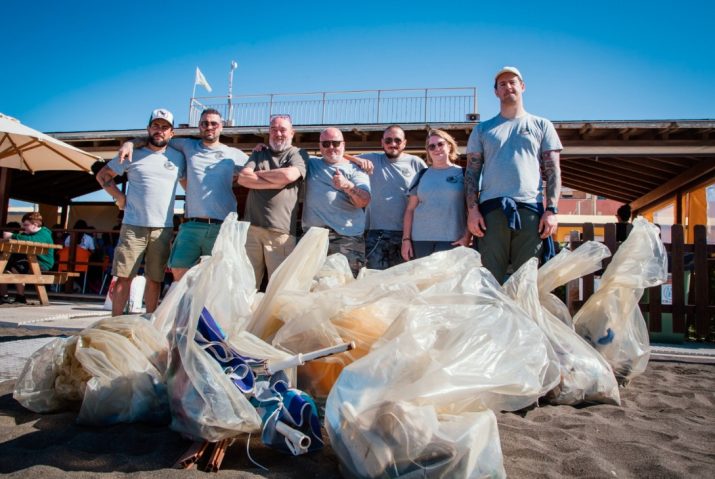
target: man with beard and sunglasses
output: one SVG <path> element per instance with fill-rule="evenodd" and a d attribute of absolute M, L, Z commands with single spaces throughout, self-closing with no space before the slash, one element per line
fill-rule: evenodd
<path fill-rule="evenodd" d="M 229 213 L 237 211 L 237 201 L 232 188 L 238 173 L 249 157 L 240 150 L 225 145 L 220 142 L 223 123 L 220 113 L 214 109 L 207 109 L 202 112 L 199 123 L 200 139 L 184 138 L 175 138 L 170 141 L 169 146 L 183 153 L 187 162 L 186 174 L 179 180 L 186 192 L 185 211 L 185 222 L 181 224 L 172 248 L 169 262 L 175 281 L 179 281 L 189 268 L 196 264 L 201 256 L 210 255 L 222 222 Z M 141 145 L 144 140 L 135 140 L 123 144 L 119 156 L 131 160 L 131 147 Z"/>
<path fill-rule="evenodd" d="M 403 218 L 407 203 L 409 189 L 417 173 L 427 166 L 423 160 L 416 156 L 404 153 L 407 143 L 404 130 L 399 125 L 392 125 L 384 130 L 382 140 L 383 153 L 370 153 L 362 155 L 352 160 L 371 175 L 370 182 L 372 198 L 367 210 L 366 255 L 368 268 L 383 270 L 404 262 L 401 253 L 402 248 Z"/>
<path fill-rule="evenodd" d="M 131 281 L 137 273 L 144 257 L 146 284 L 144 298 L 147 312 L 151 313 L 156 309 L 169 255 L 173 229 L 173 215 L 177 181 L 185 174 L 186 165 L 184 155 L 166 146 L 174 134 L 172 113 L 164 109 L 156 109 L 151 114 L 148 127 L 148 141 L 145 147 L 136 149 L 132 162 L 122 162 L 118 156 L 113 159 L 98 172 L 96 178 L 99 183 L 115 200 L 118 207 L 124 211 L 119 241 L 114 254 L 112 274 L 117 277 L 112 300 L 112 316 L 122 315 L 129 296 Z M 114 177 L 126 174 L 128 183 L 126 196 L 115 184 Z"/>
<path fill-rule="evenodd" d="M 311 227 L 323 227 L 329 229 L 329 243 L 328 254 L 341 253 L 347 258 L 352 272 L 355 277 L 365 264 L 365 243 L 363 235 L 365 227 L 365 208 L 370 202 L 370 182 L 367 174 L 344 158 L 345 144 L 343 134 L 338 128 L 326 128 L 321 134 L 319 144 L 322 158 L 309 158 L 307 166 L 306 192 L 302 218 L 302 227 L 305 232 Z"/>
<path fill-rule="evenodd" d="M 295 133 L 289 115 L 274 115 L 270 121 L 268 147 L 254 150 L 238 177 L 238 183 L 249 189 L 245 210 L 246 220 L 251 223 L 247 236 L 246 251 L 254 270 L 257 289 L 261 287 L 265 269 L 269 278 L 282 262 L 294 249 L 297 239 L 297 222 L 299 191 L 306 172 L 307 152 L 291 145 Z"/>

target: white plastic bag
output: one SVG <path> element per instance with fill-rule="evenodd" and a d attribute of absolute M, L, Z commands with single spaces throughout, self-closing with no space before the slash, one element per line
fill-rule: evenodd
<path fill-rule="evenodd" d="M 323 228 L 311 227 L 307 233 L 302 237 L 293 251 L 281 264 L 272 275 L 265 292 L 252 317 L 245 326 L 247 331 L 264 340 L 270 342 L 283 323 L 276 312 L 284 301 L 281 296 L 292 294 L 305 294 L 310 290 L 313 280 L 325 261 L 328 248 L 328 230 Z"/>
<path fill-rule="evenodd" d="M 410 473 L 420 477 L 461 477 L 504 476 L 493 414 L 488 410 L 517 410 L 532 404 L 559 383 L 558 361 L 545 336 L 517 305 L 506 296 L 488 271 L 474 266 L 464 272 L 422 289 L 422 293 L 392 323 L 368 354 L 344 368 L 328 397 L 326 405 L 326 425 L 332 444 L 344 467 L 353 475 L 360 477 L 399 477 Z M 459 434 L 449 425 L 458 425 L 462 428 Z"/>
<path fill-rule="evenodd" d="M 15 397 L 23 406 L 36 412 L 49 412 L 61 410 L 81 401 L 81 408 L 77 421 L 84 424 L 99 425 L 138 421 L 161 422 L 168 421 L 168 406 L 162 371 L 166 364 L 168 345 L 165 339 L 145 320 L 137 316 L 124 316 L 99 321 L 71 338 L 55 340 L 39 350 L 30 357 L 16 384 Z"/>
<path fill-rule="evenodd" d="M 172 416 L 171 428 L 196 440 L 216 441 L 233 437 L 239 434 L 260 431 L 261 419 L 249 400 L 233 383 L 217 361 L 195 341 L 199 318 L 204 307 L 227 336 L 227 343 L 242 354 L 256 356 L 260 359 L 286 359 L 289 355 L 276 349 L 245 332 L 244 328 L 251 315 L 251 306 L 255 292 L 254 275 L 244 247 L 249 224 L 238 221 L 236 213 L 230 213 L 223 223 L 211 255 L 189 271 L 175 289 L 167 307 L 176 305 L 175 315 L 165 310 L 160 312 L 158 319 L 165 331 L 167 322 L 174 315 L 171 358 L 167 378 Z M 184 295 L 177 301 L 178 292 Z"/>
<path fill-rule="evenodd" d="M 458 248 L 435 254 L 381 271 L 375 271 L 356 280 L 348 282 L 342 287 L 308 293 L 282 293 L 276 309 L 276 314 L 284 324 L 274 337 L 273 344 L 282 349 L 296 353 L 319 349 L 350 341 L 355 342 L 356 346 L 352 351 L 311 362 L 299 368 L 299 384 L 301 388 L 318 397 L 326 397 L 344 366 L 365 355 L 398 316 L 409 306 L 427 296 L 443 292 L 464 291 L 458 284 L 467 272 L 480 267 L 481 263 L 478 252 L 468 248 Z"/>
<path fill-rule="evenodd" d="M 27 361 L 15 384 L 13 396 L 22 406 L 34 412 L 43 413 L 58 411 L 66 408 L 74 402 L 80 402 L 84 394 L 84 388 L 86 383 L 91 377 L 73 357 L 78 337 L 74 336 L 69 338 L 58 338 L 48 343 L 36 351 Z M 73 359 L 74 369 L 69 365 Z M 65 377 L 59 379 L 61 374 Z"/>
<path fill-rule="evenodd" d="M 575 405 L 585 401 L 620 404 L 620 400 L 617 381 L 609 365 L 604 358 L 571 328 L 553 315 L 540 303 L 537 285 L 537 259 L 533 258 L 520 267 L 504 284 L 505 293 L 517 302 L 542 330 L 551 343 L 557 355 L 560 364 L 561 378 L 560 384 L 546 396 L 552 404 L 564 404 Z"/>
<path fill-rule="evenodd" d="M 496 418 L 492 410 L 464 413 L 460 415 L 438 414 L 433 406 L 419 406 L 404 402 L 385 401 L 368 410 L 358 414 L 349 403 L 343 403 L 338 415 L 339 427 L 328 427 L 332 445 L 345 470 L 353 477 L 368 478 L 401 477 L 460 478 L 505 477 Z"/>
<path fill-rule="evenodd" d="M 573 321 L 566 305 L 551 292 L 558 287 L 571 281 L 601 269 L 603 260 L 611 255 L 610 250 L 604 244 L 593 241 L 587 241 L 573 251 L 564 248 L 553 258 L 544 264 L 538 271 L 538 281 L 539 299 L 543 307 L 569 327 L 573 329 Z"/>
<path fill-rule="evenodd" d="M 134 277 L 131 282 L 127 305 L 125 307 L 125 312 L 129 314 L 134 314 L 143 312 L 143 300 L 146 283 L 146 278 L 140 275 Z M 112 299 L 117 280 L 115 275 L 110 282 L 103 306 L 103 310 L 112 311 Z"/>
<path fill-rule="evenodd" d="M 649 335 L 646 324 L 638 304 L 645 288 L 659 285 L 667 280 L 667 253 L 661 240 L 658 228 L 643 218 L 638 217 L 633 223 L 633 228 L 627 239 L 622 243 L 602 277 L 600 287 L 588 300 L 574 317 L 574 325 L 577 332 L 594 346 L 606 359 L 613 368 L 617 378 L 622 381 L 626 382 L 645 371 L 650 353 Z"/>
<path fill-rule="evenodd" d="M 328 256 L 314 279 L 311 291 L 316 291 L 327 290 L 349 284 L 355 280 L 346 257 L 340 253 L 336 253 Z"/>

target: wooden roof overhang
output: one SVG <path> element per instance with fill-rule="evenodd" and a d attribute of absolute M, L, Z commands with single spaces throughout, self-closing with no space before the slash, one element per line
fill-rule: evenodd
<path fill-rule="evenodd" d="M 715 177 L 715 120 L 668 120 L 664 121 L 558 121 L 554 123 L 564 146 L 561 157 L 562 183 L 567 187 L 631 204 L 635 211 L 658 203 L 680 191 Z M 21 200 L 58 205 L 68 204 L 72 198 L 98 190 L 99 186 L 90 174 L 70 172 L 40 172 L 33 175 L 23 171 L 12 171 L 12 179 L 9 183 L 10 197 Z M 114 155 L 123 141 L 146 134 L 144 130 L 52 133 L 55 137 L 108 159 Z M 404 124 L 410 153 L 424 154 L 425 134 L 431 128 L 442 128 L 453 134 L 463 152 L 474 123 L 452 123 L 448 124 Z M 385 125 L 340 125 L 349 152 L 381 151 L 380 141 Z M 268 127 L 225 127 L 221 141 L 249 152 L 258 142 L 268 142 Z M 295 144 L 317 154 L 318 137 L 325 125 L 296 126 Z M 198 128 L 177 128 L 176 134 L 180 136 L 198 136 Z"/>

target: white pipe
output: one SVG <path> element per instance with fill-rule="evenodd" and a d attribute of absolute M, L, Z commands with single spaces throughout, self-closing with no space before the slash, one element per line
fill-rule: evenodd
<path fill-rule="evenodd" d="M 311 438 L 281 421 L 276 421 L 276 425 L 275 427 L 276 431 L 283 435 L 286 439 L 293 454 L 298 455 L 306 453 L 311 444 Z"/>
<path fill-rule="evenodd" d="M 299 353 L 284 360 L 268 363 L 265 368 L 268 374 L 272 375 L 279 371 L 303 365 L 307 362 L 312 360 L 331 355 L 340 353 L 351 350 L 355 348 L 355 342 L 349 342 L 306 353 Z"/>

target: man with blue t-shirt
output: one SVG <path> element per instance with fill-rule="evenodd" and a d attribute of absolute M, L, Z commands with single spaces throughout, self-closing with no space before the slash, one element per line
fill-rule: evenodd
<path fill-rule="evenodd" d="M 468 228 L 477 238 L 477 246 L 484 265 L 501 284 L 504 280 L 510 263 L 515 272 L 528 259 L 542 255 L 543 242 L 557 231 L 558 200 L 560 195 L 561 179 L 559 161 L 562 145 L 553 125 L 549 120 L 525 112 L 522 95 L 526 88 L 521 74 L 515 67 L 504 67 L 496 74 L 494 88 L 500 103 L 500 114 L 476 126 L 470 135 L 467 148 L 468 162 L 465 179 L 465 192 L 468 210 Z M 542 175 L 545 180 L 546 208 L 542 191 Z"/>
<path fill-rule="evenodd" d="M 365 208 L 370 202 L 370 182 L 367 174 L 344 158 L 345 148 L 344 136 L 339 129 L 330 127 L 324 130 L 320 136 L 320 149 L 323 159 L 311 157 L 307 164 L 306 191 L 302 220 L 302 227 L 305 232 L 311 227 L 323 227 L 329 229 L 329 245 L 328 254 L 340 253 L 346 256 L 352 271 L 355 276 L 365 264 L 365 242 L 363 236 L 365 228 Z"/>
<path fill-rule="evenodd" d="M 237 211 L 237 201 L 232 189 L 238 174 L 248 158 L 246 154 L 239 150 L 220 143 L 220 135 L 223 128 L 223 123 L 220 113 L 214 109 L 207 109 L 202 112 L 199 123 L 199 132 L 202 139 L 176 138 L 171 140 L 169 146 L 184 154 L 186 161 L 186 174 L 179 180 L 186 192 L 185 211 L 185 221 L 180 227 L 172 249 L 169 262 L 175 281 L 179 281 L 189 268 L 196 264 L 202 255 L 210 255 L 222 222 L 229 213 Z M 126 142 L 120 151 L 120 157 L 128 156 L 130 160 L 132 142 Z"/>
<path fill-rule="evenodd" d="M 118 156 L 113 159 L 97 173 L 96 180 L 115 200 L 119 208 L 124 210 L 119 242 L 115 250 L 113 263 L 112 274 L 117 277 L 112 300 L 112 316 L 122 315 L 129 296 L 131 282 L 144 259 L 146 283 L 144 298 L 147 313 L 153 312 L 157 306 L 169 254 L 173 230 L 173 215 L 177 181 L 184 175 L 186 166 L 184 156 L 179 152 L 166 146 L 173 135 L 173 115 L 166 109 L 157 109 L 152 112 L 148 129 L 149 138 L 146 147 L 134 151 L 132 162 L 122 162 Z M 113 178 L 127 173 L 128 187 L 126 195 L 117 188 Z"/>
<path fill-rule="evenodd" d="M 399 125 L 393 125 L 384 130 L 382 140 L 383 153 L 370 153 L 359 156 L 356 162 L 360 167 L 371 173 L 370 184 L 372 198 L 367 210 L 366 255 L 368 268 L 383 270 L 404 262 L 401 255 L 402 241 L 403 219 L 407 201 L 408 191 L 417 173 L 427 166 L 421 158 L 403 153 L 407 144 L 404 130 Z"/>

